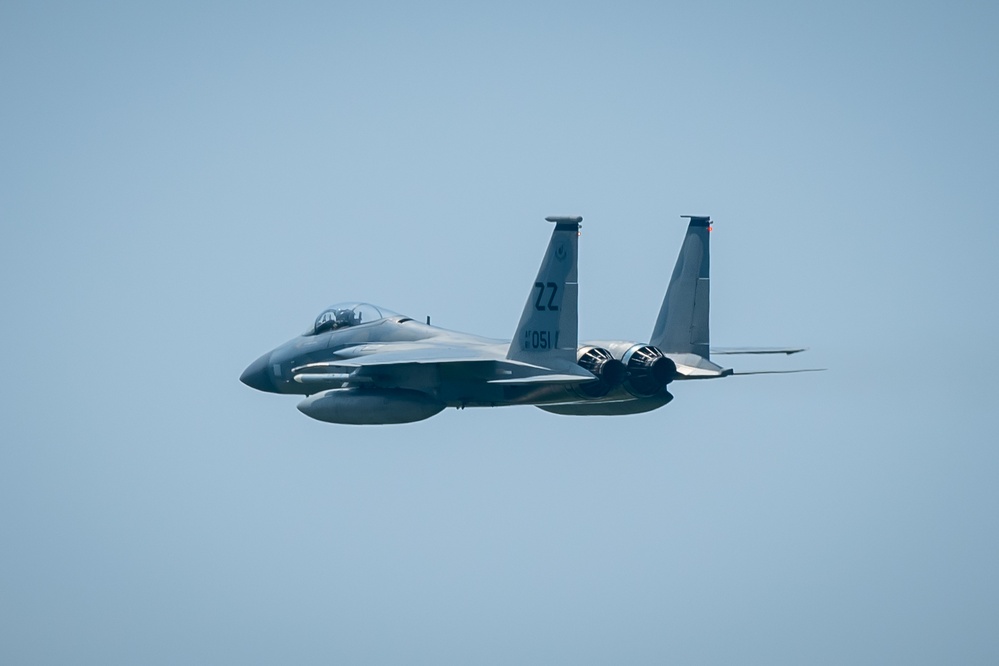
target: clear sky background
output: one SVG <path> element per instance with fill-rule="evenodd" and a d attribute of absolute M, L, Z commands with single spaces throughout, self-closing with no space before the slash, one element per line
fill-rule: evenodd
<path fill-rule="evenodd" d="M 999 5 L 993 2 L 551 3 L 68 3 L 0 3 L 0 337 L 5 352 L 0 414 L 0 662 L 7 664 L 367 663 L 372 664 L 691 664 L 996 663 L 999 659 L 999 377 L 999 129 Z M 295 410 L 296 398 L 255 393 L 237 379 L 254 358 L 305 329 L 328 303 L 363 299 L 446 327 L 502 338 L 512 334 L 551 230 L 545 214 L 583 214 L 580 267 L 580 337 L 645 339 L 649 335 L 683 235 L 682 213 L 713 215 L 712 336 L 715 345 L 804 345 L 811 351 L 791 358 L 731 359 L 737 369 L 828 367 L 829 372 L 676 384 L 672 404 L 651 414 L 619 418 L 563 418 L 529 408 L 454 411 L 409 426 L 343 427 L 312 421 Z"/>

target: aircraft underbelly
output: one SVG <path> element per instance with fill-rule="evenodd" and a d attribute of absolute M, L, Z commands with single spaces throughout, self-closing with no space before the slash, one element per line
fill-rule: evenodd
<path fill-rule="evenodd" d="M 586 416 L 600 416 L 629 415 L 643 413 L 655 410 L 669 403 L 673 398 L 672 393 L 664 392 L 656 396 L 648 398 L 633 398 L 629 400 L 585 402 L 566 404 L 542 404 L 536 405 L 541 409 L 548 412 L 563 415 Z"/>

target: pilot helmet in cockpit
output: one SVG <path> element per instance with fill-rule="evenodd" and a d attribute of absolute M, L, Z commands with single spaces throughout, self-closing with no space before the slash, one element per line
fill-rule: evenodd
<path fill-rule="evenodd" d="M 306 333 L 310 335 L 315 335 L 323 332 L 373 323 L 394 314 L 387 310 L 381 309 L 366 303 L 339 303 L 326 309 L 317 317 L 311 330 Z"/>
<path fill-rule="evenodd" d="M 360 323 L 360 316 L 354 312 L 352 308 L 338 308 L 334 307 L 323 312 L 317 319 L 314 329 L 316 333 L 328 330 L 333 330 L 356 325 Z"/>
<path fill-rule="evenodd" d="M 336 310 L 336 316 L 338 327 L 343 326 L 353 326 L 361 323 L 361 315 L 353 309 L 346 308 Z"/>

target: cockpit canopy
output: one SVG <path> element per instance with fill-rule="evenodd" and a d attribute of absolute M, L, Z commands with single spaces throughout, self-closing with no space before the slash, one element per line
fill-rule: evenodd
<path fill-rule="evenodd" d="M 313 335 L 328 331 L 371 323 L 389 317 L 400 316 L 395 312 L 366 303 L 336 303 L 327 308 L 317 317 L 313 326 L 306 334 Z"/>

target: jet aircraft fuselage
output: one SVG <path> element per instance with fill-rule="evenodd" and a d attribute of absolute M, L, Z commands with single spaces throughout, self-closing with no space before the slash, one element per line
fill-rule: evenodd
<path fill-rule="evenodd" d="M 708 344 L 708 235 L 710 219 L 691 216 L 686 236 L 649 342 L 607 341 L 579 344 L 577 333 L 577 254 L 580 217 L 549 217 L 555 228 L 511 342 L 446 330 L 370 304 L 345 302 L 323 309 L 306 332 L 258 358 L 241 375 L 242 382 L 263 392 L 306 395 L 298 408 L 310 417 L 334 423 L 357 424 L 405 423 L 427 418 L 446 408 L 533 405 L 550 412 L 569 415 L 617 415 L 644 412 L 666 405 L 673 397 L 666 388 L 674 380 L 724 377 L 733 372 L 711 362 Z M 797 349 L 756 350 L 749 353 L 794 353 Z"/>
<path fill-rule="evenodd" d="M 266 392 L 308 395 L 317 393 L 317 386 L 344 382 L 398 389 L 424 390 L 432 386 L 437 397 L 450 407 L 492 406 L 530 404 L 538 400 L 557 401 L 566 399 L 565 387 L 558 385 L 538 386 L 489 383 L 534 374 L 537 368 L 506 359 L 509 341 L 486 338 L 436 327 L 370 304 L 340 304 L 334 308 L 362 307 L 381 316 L 377 319 L 348 328 L 298 336 L 256 360 L 241 377 L 245 384 Z M 593 378 L 574 366 L 568 370 L 581 382 Z M 349 371 L 338 373 L 322 372 L 333 365 Z M 356 371 L 365 367 L 366 357 L 374 361 L 362 375 Z M 424 359 L 437 359 L 444 362 L 435 362 Z M 393 355 L 386 363 L 386 354 Z"/>

